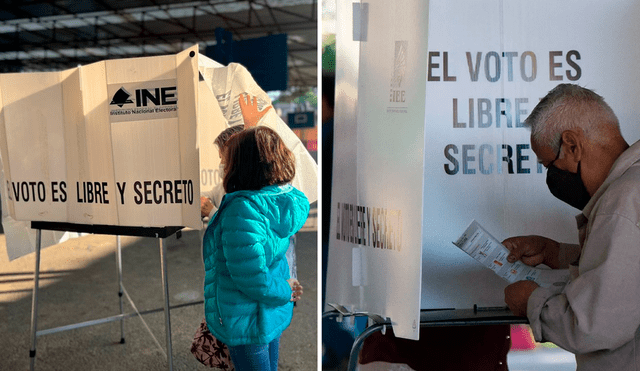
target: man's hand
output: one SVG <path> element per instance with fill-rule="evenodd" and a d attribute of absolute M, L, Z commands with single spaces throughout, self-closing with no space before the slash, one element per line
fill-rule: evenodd
<path fill-rule="evenodd" d="M 303 293 L 303 288 L 300 284 L 298 280 L 294 279 L 288 279 L 287 281 L 289 284 L 291 288 L 292 292 L 292 296 L 290 301 L 296 302 L 299 300 Z"/>
<path fill-rule="evenodd" d="M 239 97 L 239 103 L 243 118 L 244 122 L 245 128 L 248 128 L 256 126 L 260 120 L 267 112 L 267 111 L 273 107 L 270 105 L 265 108 L 261 111 L 258 110 L 257 102 L 257 98 L 247 94 L 241 94 Z"/>
<path fill-rule="evenodd" d="M 501 243 L 510 251 L 508 258 L 509 262 L 513 263 L 521 259 L 524 264 L 531 266 L 535 266 L 543 263 L 552 268 L 557 269 L 559 264 L 558 260 L 559 250 L 559 245 L 556 241 L 540 236 L 531 235 L 533 236 L 524 236 L 512 237 L 505 240 Z"/>
<path fill-rule="evenodd" d="M 535 282 L 526 280 L 516 282 L 510 285 L 505 288 L 505 302 L 516 316 L 527 316 L 527 305 L 529 297 L 535 289 L 539 287 Z"/>

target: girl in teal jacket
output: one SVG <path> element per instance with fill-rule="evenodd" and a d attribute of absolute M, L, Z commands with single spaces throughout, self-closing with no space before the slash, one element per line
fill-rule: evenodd
<path fill-rule="evenodd" d="M 244 131 L 231 137 L 222 154 L 225 171 L 223 183 L 226 192 L 219 209 L 210 222 L 203 239 L 203 254 L 205 270 L 204 294 L 206 322 L 212 334 L 229 346 L 232 360 L 237 370 L 277 370 L 279 338 L 291 321 L 293 304 L 302 293 L 302 288 L 296 280 L 290 279 L 288 266 L 285 256 L 289 243 L 289 238 L 303 226 L 309 211 L 309 202 L 303 193 L 288 184 L 295 174 L 295 159 L 274 130 L 263 126 L 258 126 Z"/>

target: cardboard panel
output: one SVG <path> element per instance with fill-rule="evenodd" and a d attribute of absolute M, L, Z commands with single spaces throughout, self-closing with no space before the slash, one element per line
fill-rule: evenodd
<path fill-rule="evenodd" d="M 530 132 L 521 124 L 541 98 L 558 83 L 574 83 L 592 89 L 603 96 L 617 114 L 625 137 L 630 144 L 640 139 L 640 129 L 637 124 L 639 87 L 633 82 L 640 78 L 639 71 L 627 62 L 637 59 L 640 49 L 632 36 L 638 34 L 638 24 L 627 20 L 640 18 L 640 3 L 620 0 L 614 4 L 572 1 L 565 2 L 487 1 L 470 3 L 463 1 L 431 1 L 429 47 L 430 66 L 428 72 L 426 112 L 424 227 L 424 242 L 422 308 L 489 306 L 504 305 L 503 287 L 508 284 L 452 246 L 451 242 L 459 236 L 472 219 L 476 219 L 493 235 L 500 240 L 516 235 L 539 234 L 564 242 L 578 243 L 574 216 L 580 212 L 551 196 L 546 184 L 546 171 L 539 165 L 530 145 Z M 584 23 L 584 19 L 593 19 L 599 27 Z"/>
<path fill-rule="evenodd" d="M 36 74 L 13 74 L 3 75 L 1 89 L 3 97 L 5 130 L 7 150 L 6 166 L 11 174 L 6 186 L 10 202 L 19 203 L 21 207 L 14 208 L 16 219 L 23 220 L 29 217 L 45 220 L 60 221 L 66 218 L 65 205 L 57 200 L 56 193 L 51 189 L 63 185 L 52 183 L 64 180 L 64 171 L 51 167 L 50 164 L 61 164 L 57 159 L 64 158 L 63 133 L 64 116 L 62 103 L 61 73 L 38 73 Z"/>
<path fill-rule="evenodd" d="M 356 297 L 352 288 L 353 262 L 349 247 L 342 249 L 337 248 L 337 216 L 341 211 L 336 200 L 348 205 L 357 205 L 357 174 L 353 168 L 353 164 L 357 159 L 357 147 L 351 144 L 357 141 L 357 117 L 360 43 L 352 39 L 353 19 L 353 5 L 348 2 L 336 2 L 336 48 L 342 52 L 336 54 L 336 90 L 334 115 L 335 119 L 334 130 L 334 153 L 331 200 L 331 208 L 322 212 L 330 212 L 332 221 L 330 229 L 328 262 L 326 282 L 326 303 L 336 303 L 346 306 L 352 310 L 364 310 L 365 297 L 358 292 Z M 349 161 L 342 161 L 343 157 Z M 327 307 L 322 310 L 331 309 Z"/>
<path fill-rule="evenodd" d="M 427 49 L 426 40 L 427 24 L 422 17 L 428 13 L 428 2 L 418 1 L 393 5 L 383 1 L 368 1 L 343 9 L 353 16 L 353 33 L 347 27 L 346 43 L 337 37 L 338 47 L 350 44 L 349 35 L 359 42 L 359 59 L 338 59 L 338 70 L 354 71 L 353 63 L 357 63 L 358 80 L 354 81 L 348 72 L 339 74 L 337 84 L 337 104 L 345 111 L 336 111 L 336 115 L 344 115 L 349 108 L 354 108 L 356 120 L 342 116 L 336 118 L 332 199 L 332 229 L 330 244 L 327 302 L 344 301 L 338 303 L 391 318 L 396 336 L 418 339 L 420 302 L 422 202 L 423 177 L 421 172 L 424 156 L 424 112 L 426 65 L 423 56 Z M 336 284 L 348 284 L 335 300 L 330 293 Z M 353 89 L 357 87 L 357 105 L 351 106 Z"/>
<path fill-rule="evenodd" d="M 114 59 L 105 61 L 107 70 L 107 79 L 106 81 L 108 85 L 126 83 L 131 83 L 144 82 L 158 80 L 171 80 L 176 78 L 175 63 L 175 55 L 165 55 L 163 56 L 147 57 L 128 59 Z"/>
<path fill-rule="evenodd" d="M 65 130 L 67 178 L 69 189 L 69 196 L 74 202 L 68 202 L 70 221 L 82 224 L 117 224 L 117 203 L 115 197 L 116 191 L 113 166 L 113 157 L 111 151 L 111 136 L 107 96 L 105 62 L 97 62 L 73 71 L 73 76 L 79 74 L 79 79 L 66 78 L 63 84 L 65 111 Z M 82 95 L 77 98 L 66 95 L 77 90 Z M 75 108 L 80 102 L 82 111 L 77 112 Z"/>
<path fill-rule="evenodd" d="M 116 190 L 114 196 L 118 205 L 120 225 L 139 226 L 181 225 L 182 205 L 199 199 L 198 193 L 194 193 L 194 185 L 192 180 L 181 179 L 178 136 L 179 134 L 178 125 L 175 119 L 162 119 L 112 124 L 113 152 L 115 165 Z"/>
<path fill-rule="evenodd" d="M 199 207 L 200 182 L 198 181 L 200 174 L 200 166 L 199 161 L 193 161 L 199 158 L 199 153 L 197 144 L 197 126 L 198 104 L 199 100 L 198 91 L 199 74 L 198 69 L 198 50 L 197 46 L 186 50 L 176 55 L 177 81 L 177 88 L 181 93 L 178 102 L 178 115 L 179 131 L 178 135 L 180 148 L 179 157 L 180 179 L 187 179 L 192 181 L 192 191 L 191 202 L 182 203 L 182 225 L 198 225 L 201 221 L 199 213 L 194 213 L 194 204 Z"/>
<path fill-rule="evenodd" d="M 199 68 L 200 78 L 198 84 L 198 126 L 197 130 L 198 136 L 198 144 L 200 155 L 200 187 L 201 193 L 210 191 L 222 181 L 223 174 L 220 168 L 220 155 L 217 147 L 213 144 L 220 132 L 227 128 L 227 121 L 224 116 L 212 89 L 212 81 L 215 69 L 224 68 L 225 66 L 205 56 L 199 55 Z"/>
<path fill-rule="evenodd" d="M 198 72 L 198 50 L 196 46 L 177 55 L 105 61 L 60 72 L 9 74 L 0 75 L 0 86 L 2 94 L 2 112 L 0 136 L 7 202 L 5 206 L 13 219 L 20 221 L 45 221 L 132 226 L 201 226 L 199 215 L 199 150 L 197 142 Z"/>
<path fill-rule="evenodd" d="M 204 81 L 200 81 L 198 86 L 199 88 L 199 101 L 202 103 L 198 105 L 198 142 L 200 157 L 200 187 L 201 193 L 212 190 L 216 185 L 222 182 L 222 174 L 220 170 L 220 157 L 218 149 L 214 144 L 214 141 L 220 132 L 226 128 L 226 121 L 218 105 L 205 102 L 215 102 L 215 97 Z"/>

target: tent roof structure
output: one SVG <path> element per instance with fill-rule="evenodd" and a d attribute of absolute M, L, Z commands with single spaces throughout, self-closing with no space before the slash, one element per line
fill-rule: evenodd
<path fill-rule="evenodd" d="M 0 8 L 0 72 L 26 72 L 60 70 L 108 59 L 173 54 L 199 43 L 203 54 L 206 46 L 216 45 L 215 28 L 223 28 L 233 33 L 233 40 L 243 40 L 275 34 L 288 33 L 289 87 L 305 88 L 317 86 L 317 0 L 253 0 L 241 1 L 219 0 L 191 1 L 177 0 L 2 0 Z"/>

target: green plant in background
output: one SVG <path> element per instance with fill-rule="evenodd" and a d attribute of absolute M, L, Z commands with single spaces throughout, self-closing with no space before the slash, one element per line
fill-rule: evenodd
<path fill-rule="evenodd" d="M 303 95 L 301 95 L 291 101 L 296 104 L 301 104 L 308 103 L 311 107 L 316 108 L 317 108 L 317 93 L 313 91 L 308 91 Z"/>
<path fill-rule="evenodd" d="M 331 34 L 326 37 L 323 41 L 322 46 L 322 68 L 323 72 L 328 72 L 335 73 L 335 64 L 336 46 L 336 42 L 335 35 Z"/>
<path fill-rule="evenodd" d="M 307 103 L 310 107 L 310 108 L 317 109 L 317 88 L 311 88 L 309 89 L 304 89 L 288 90 L 281 93 L 278 98 L 273 100 L 273 104 L 282 103 L 293 103 L 299 105 Z"/>

